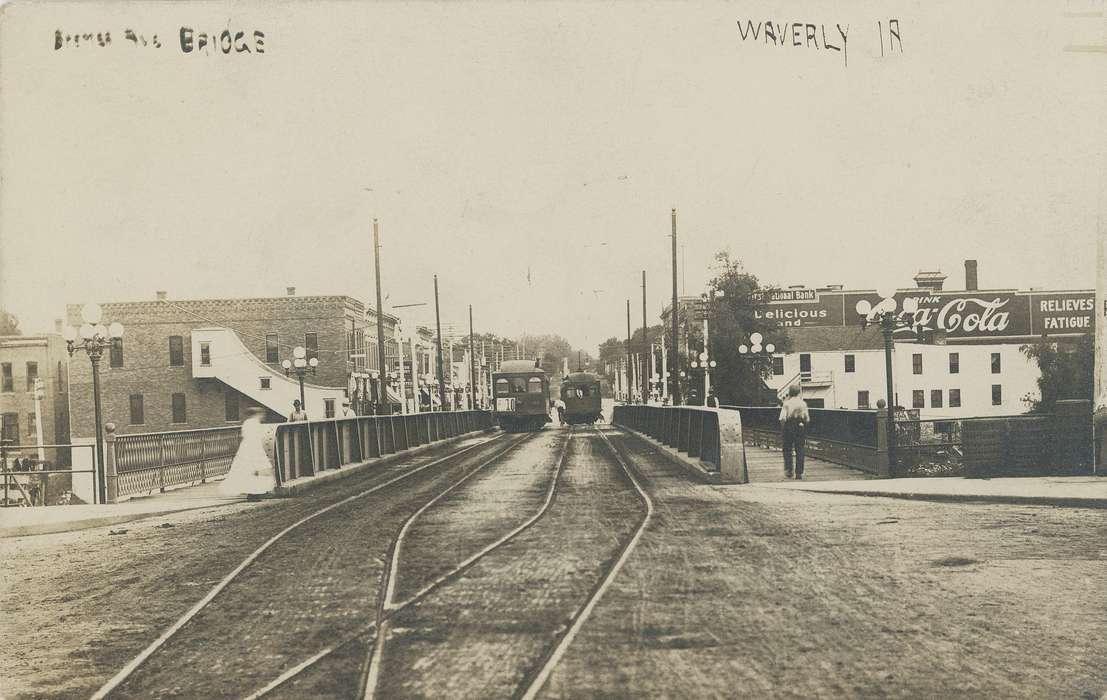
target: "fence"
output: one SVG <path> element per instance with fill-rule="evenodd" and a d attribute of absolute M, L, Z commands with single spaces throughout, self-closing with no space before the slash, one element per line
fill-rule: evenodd
<path fill-rule="evenodd" d="M 876 410 L 821 409 L 813 408 L 809 410 L 811 420 L 807 427 L 806 453 L 817 458 L 858 469 L 871 473 L 879 473 L 880 467 L 878 456 L 878 432 L 881 427 Z M 779 419 L 780 407 L 723 406 L 724 409 L 735 410 L 740 413 L 746 439 L 769 447 L 780 448 L 781 437 Z"/>
<path fill-rule="evenodd" d="M 711 465 L 714 471 L 719 471 L 721 459 L 719 420 L 717 412 L 691 407 L 663 407 L 627 404 L 614 406 L 613 423 L 647 435 L 694 458 L 699 459 Z"/>
<path fill-rule="evenodd" d="M 211 478 L 226 475 L 241 439 L 240 426 L 165 432 L 116 435 L 109 428 L 107 449 L 111 451 L 114 461 L 116 477 L 114 497 L 118 497 L 162 491 L 171 486 L 203 482 Z"/>
<path fill-rule="evenodd" d="M 479 430 L 491 429 L 493 425 L 491 411 L 457 411 L 334 419 L 280 424 L 275 433 L 275 452 L 279 485 L 294 479 L 313 476 L 325 470 L 333 469 Z"/>
<path fill-rule="evenodd" d="M 92 487 L 81 492 L 91 502 L 95 500 L 96 486 L 95 470 L 91 468 L 86 469 L 62 468 L 70 465 L 74 450 L 88 449 L 88 461 L 91 465 L 95 449 L 93 445 L 53 444 L 15 445 L 9 440 L 2 440 L 0 444 L 0 470 L 3 480 L 2 506 L 32 506 L 65 505 L 82 502 L 80 498 L 74 498 L 74 474 L 89 474 L 86 484 Z"/>

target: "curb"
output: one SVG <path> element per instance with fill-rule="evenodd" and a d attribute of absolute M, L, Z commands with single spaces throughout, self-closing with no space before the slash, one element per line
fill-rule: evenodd
<path fill-rule="evenodd" d="M 881 492 L 862 490 L 847 490 L 808 488 L 782 488 L 764 484 L 763 487 L 786 491 L 801 491 L 807 493 L 892 498 L 904 500 L 911 500 L 939 502 L 964 503 L 968 502 L 1019 505 L 1033 505 L 1072 508 L 1107 509 L 1107 498 L 1091 498 L 976 494 L 942 494 Z"/>
<path fill-rule="evenodd" d="M 365 461 L 325 471 L 317 475 L 301 478 L 290 482 L 286 482 L 274 490 L 274 497 L 281 498 L 301 496 L 340 480 L 359 474 L 377 467 L 387 466 L 438 447 L 447 446 L 483 433 L 495 432 L 495 427 L 473 431 L 442 440 L 418 446 Z"/>

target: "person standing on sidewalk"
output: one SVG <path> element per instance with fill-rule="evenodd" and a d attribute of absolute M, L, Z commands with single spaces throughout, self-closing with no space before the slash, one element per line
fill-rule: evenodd
<path fill-rule="evenodd" d="M 787 478 L 793 478 L 793 449 L 795 454 L 795 464 L 794 475 L 797 480 L 802 479 L 804 470 L 805 433 L 810 417 L 807 405 L 800 396 L 800 387 L 797 383 L 789 386 L 788 397 L 783 403 L 779 416 L 782 432 L 785 472 Z"/>

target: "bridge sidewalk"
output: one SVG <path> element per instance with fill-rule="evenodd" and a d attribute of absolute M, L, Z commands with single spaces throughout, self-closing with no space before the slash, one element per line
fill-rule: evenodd
<path fill-rule="evenodd" d="M 191 510 L 245 502 L 245 497 L 225 497 L 218 493 L 217 481 L 141 497 L 137 497 L 115 504 L 6 508 L 0 509 L 0 538 L 57 533 L 119 524 L 141 519 Z"/>
<path fill-rule="evenodd" d="M 957 477 L 877 479 L 865 472 L 811 458 L 805 460 L 804 481 L 784 479 L 782 451 L 748 444 L 745 448 L 751 485 L 777 489 L 797 490 L 806 492 L 952 502 L 981 502 L 1097 508 L 1107 508 L 1107 478 L 1100 476 L 1054 476 L 980 479 Z"/>

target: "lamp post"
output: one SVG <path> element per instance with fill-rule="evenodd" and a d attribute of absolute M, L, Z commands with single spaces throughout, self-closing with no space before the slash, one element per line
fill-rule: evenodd
<path fill-rule="evenodd" d="M 62 335 L 66 339 L 68 352 L 71 358 L 78 348 L 83 349 L 91 360 L 93 383 L 96 454 L 94 462 L 98 483 L 98 495 L 101 505 L 107 501 L 106 477 L 104 467 L 102 425 L 102 408 L 99 375 L 99 366 L 104 350 L 120 345 L 124 330 L 122 323 L 114 322 L 106 326 L 102 324 L 102 309 L 97 303 L 86 304 L 82 309 L 81 316 L 84 322 L 78 330 L 67 326 Z"/>
<path fill-rule="evenodd" d="M 894 478 L 896 469 L 895 405 L 892 354 L 894 347 L 894 334 L 897 329 L 916 327 L 916 333 L 921 334 L 921 329 L 915 319 L 915 313 L 918 309 L 918 301 L 914 297 L 903 300 L 902 311 L 897 313 L 897 303 L 894 297 L 894 292 L 878 292 L 883 300 L 875 305 L 864 299 L 857 302 L 855 309 L 860 317 L 860 322 L 863 329 L 870 324 L 879 324 L 882 331 L 885 355 L 887 413 L 886 418 L 886 428 L 888 443 L 889 476 Z M 910 319 L 903 319 L 902 314 L 910 314 Z"/>
<path fill-rule="evenodd" d="M 762 344 L 764 338 L 760 332 L 754 332 L 749 336 L 750 345 L 743 344 L 739 345 L 738 350 L 740 358 L 760 361 L 766 359 L 771 358 L 776 349 L 775 345 L 771 343 Z M 759 400 L 756 396 L 754 400 Z"/>
<path fill-rule="evenodd" d="M 309 371 L 314 376 L 318 363 L 318 359 L 314 357 L 306 360 L 306 349 L 300 346 L 296 346 L 293 350 L 293 360 L 286 359 L 281 363 L 287 377 L 293 372 L 298 378 L 300 395 L 301 411 L 307 412 L 304 387 L 304 377 Z"/>

